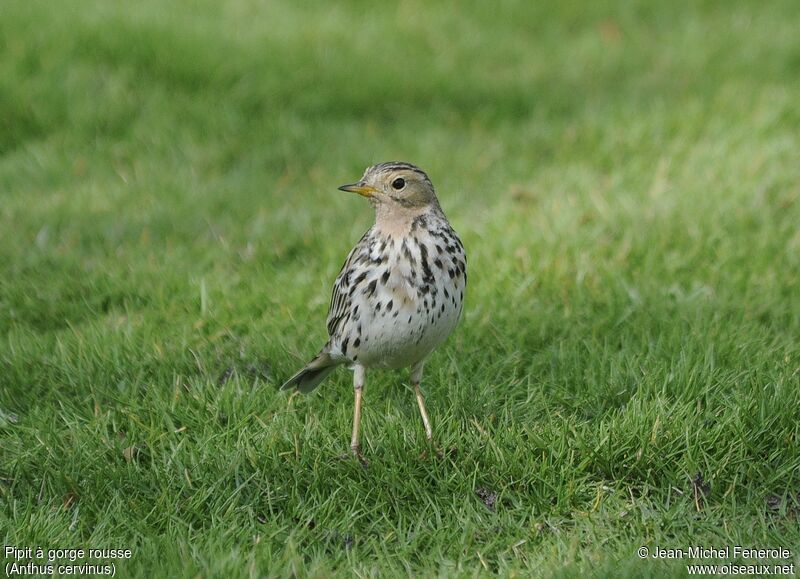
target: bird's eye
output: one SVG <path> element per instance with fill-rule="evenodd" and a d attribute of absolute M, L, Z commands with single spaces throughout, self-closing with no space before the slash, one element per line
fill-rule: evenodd
<path fill-rule="evenodd" d="M 396 178 L 391 184 L 394 189 L 396 190 L 400 190 L 404 187 L 406 183 L 404 179 L 402 178 Z"/>

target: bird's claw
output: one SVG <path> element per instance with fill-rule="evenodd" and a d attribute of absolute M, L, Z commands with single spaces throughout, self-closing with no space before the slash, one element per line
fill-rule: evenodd
<path fill-rule="evenodd" d="M 354 457 L 358 460 L 362 467 L 367 468 L 369 467 L 369 462 L 363 454 L 360 449 L 360 447 L 351 447 L 349 454 L 346 454 L 341 457 L 343 459 L 349 459 Z"/>
<path fill-rule="evenodd" d="M 436 445 L 431 442 L 429 449 L 423 450 L 420 454 L 420 459 L 425 460 L 429 458 L 434 458 L 438 460 L 452 459 L 456 456 L 458 452 L 456 447 L 451 447 L 447 449 L 444 449 L 438 445 Z"/>

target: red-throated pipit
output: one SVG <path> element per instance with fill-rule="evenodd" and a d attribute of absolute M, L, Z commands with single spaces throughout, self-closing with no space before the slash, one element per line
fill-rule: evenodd
<path fill-rule="evenodd" d="M 354 369 L 355 404 L 351 449 L 360 458 L 359 430 L 363 389 L 367 369 L 408 367 L 428 440 L 432 440 L 432 430 L 420 387 L 424 362 L 455 328 L 461 314 L 467 277 L 465 252 L 461 242 L 442 211 L 428 176 L 416 166 L 402 162 L 386 162 L 368 168 L 359 182 L 338 188 L 368 197 L 375 210 L 376 220 L 349 254 L 334 284 L 327 322 L 329 340 L 315 358 L 283 385 L 282 389 L 295 387 L 303 393 L 310 392 L 341 363 Z"/>

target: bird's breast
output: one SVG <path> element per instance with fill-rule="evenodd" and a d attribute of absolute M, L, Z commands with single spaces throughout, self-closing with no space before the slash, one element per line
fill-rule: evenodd
<path fill-rule="evenodd" d="M 358 362 L 368 366 L 395 368 L 413 365 L 428 356 L 433 349 L 443 342 L 456 326 L 461 313 L 466 282 L 466 268 L 463 248 L 455 235 L 433 234 L 429 231 L 420 230 L 417 235 L 407 235 L 400 239 L 378 238 L 370 249 L 370 267 L 363 281 L 372 280 L 371 291 L 354 293 L 354 306 L 359 313 L 357 325 L 349 328 L 351 355 Z"/>

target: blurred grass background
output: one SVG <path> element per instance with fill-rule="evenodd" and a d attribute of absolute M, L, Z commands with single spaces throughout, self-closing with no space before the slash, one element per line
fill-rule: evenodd
<path fill-rule="evenodd" d="M 795 2 L 712 2 L 424 3 L 199 1 L 135 2 L 6 0 L 0 19 L 0 522 L 5 544 L 133 548 L 134 556 L 119 571 L 145 575 L 328 575 L 332 573 L 435 575 L 526 574 L 675 575 L 684 567 L 635 558 L 638 545 L 790 546 L 800 553 L 798 421 L 800 398 L 800 203 L 800 10 Z M 370 469 L 335 458 L 347 449 L 352 397 L 349 374 L 340 372 L 311 397 L 290 399 L 274 389 L 321 346 L 331 284 L 347 252 L 373 220 L 368 204 L 335 190 L 375 161 L 412 161 L 428 171 L 470 257 L 470 283 L 463 325 L 429 365 L 425 390 L 444 460 L 420 459 L 425 446 L 414 404 L 401 374 L 373 373 L 366 392 L 365 442 Z"/>

